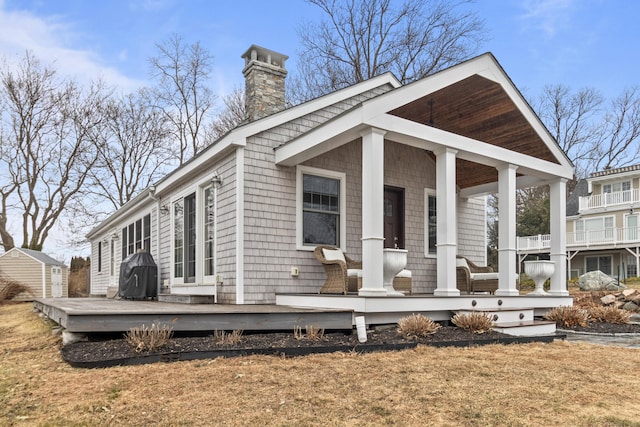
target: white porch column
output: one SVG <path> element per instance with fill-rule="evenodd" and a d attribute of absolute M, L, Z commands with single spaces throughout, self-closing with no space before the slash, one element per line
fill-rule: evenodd
<path fill-rule="evenodd" d="M 516 287 L 516 213 L 516 172 L 517 166 L 511 164 L 507 164 L 497 168 L 498 170 L 498 190 L 499 202 L 498 211 L 499 223 L 498 235 L 499 287 L 494 294 L 507 296 L 512 295 L 520 295 Z"/>
<path fill-rule="evenodd" d="M 568 296 L 567 281 L 566 228 L 566 179 L 558 179 L 550 184 L 550 230 L 551 236 L 550 259 L 554 262 L 555 268 L 553 275 L 551 277 L 550 294 L 557 296 Z"/>
<path fill-rule="evenodd" d="M 460 292 L 456 285 L 456 263 L 457 247 L 456 224 L 457 220 L 456 203 L 456 150 L 445 147 L 435 151 L 436 159 L 436 205 L 437 227 L 437 287 L 433 295 L 440 296 L 459 296 Z"/>
<path fill-rule="evenodd" d="M 383 207 L 384 203 L 384 136 L 386 132 L 375 128 L 370 128 L 362 133 L 362 262 L 363 266 L 362 277 L 362 286 L 358 294 L 362 296 L 383 296 L 388 294 L 383 286 L 383 259 L 384 237 Z"/>

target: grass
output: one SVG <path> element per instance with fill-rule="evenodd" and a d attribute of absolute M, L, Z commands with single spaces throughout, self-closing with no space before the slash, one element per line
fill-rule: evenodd
<path fill-rule="evenodd" d="M 495 345 L 472 348 L 440 348 L 421 347 L 415 350 L 369 354 L 347 353 L 322 354 L 288 359 L 272 356 L 257 356 L 87 370 L 72 368 L 61 360 L 58 337 L 51 335 L 51 325 L 32 312 L 31 304 L 0 305 L 0 425 L 75 426 L 109 425 L 114 426 L 188 426 L 221 425 L 304 426 L 435 425 L 439 426 L 532 425 L 559 426 L 640 426 L 637 416 L 640 411 L 640 377 L 634 373 L 640 360 L 640 350 L 559 341 L 551 344 Z"/>

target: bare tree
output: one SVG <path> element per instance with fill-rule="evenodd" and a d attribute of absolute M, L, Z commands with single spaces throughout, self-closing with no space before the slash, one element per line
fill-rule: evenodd
<path fill-rule="evenodd" d="M 165 172 L 169 163 L 170 151 L 168 144 L 170 132 L 164 115 L 158 111 L 150 108 L 140 93 L 125 95 L 118 99 L 112 98 L 107 102 L 103 112 L 103 121 L 101 126 L 93 128 L 93 136 L 99 151 L 99 160 L 91 172 L 91 184 L 87 189 L 87 194 L 93 196 L 96 201 L 95 206 L 102 206 L 110 212 L 121 207 Z M 107 201 L 108 207 L 103 206 L 103 201 Z"/>
<path fill-rule="evenodd" d="M 243 89 L 237 88 L 232 92 L 223 97 L 223 101 L 224 107 L 216 116 L 207 129 L 206 138 L 210 143 L 215 141 L 240 124 L 245 120 L 246 116 L 245 95 Z"/>
<path fill-rule="evenodd" d="M 175 34 L 161 44 L 156 44 L 159 52 L 157 56 L 150 58 L 151 74 L 157 81 L 156 86 L 150 90 L 153 105 L 161 111 L 172 125 L 173 138 L 180 144 L 176 154 L 180 165 L 197 153 L 204 145 L 202 133 L 207 116 L 214 103 L 215 98 L 208 86 L 208 79 L 212 69 L 212 56 L 198 43 L 187 45 L 181 36 Z"/>
<path fill-rule="evenodd" d="M 591 163 L 594 171 L 631 165 L 637 163 L 640 152 L 640 91 L 638 87 L 633 87 L 624 90 L 621 95 L 612 100 L 609 108 L 604 116 L 599 139 L 595 143 L 592 151 L 594 155 Z"/>
<path fill-rule="evenodd" d="M 474 54 L 485 39 L 484 22 L 469 9 L 469 1 L 427 0 L 405 0 L 401 3 L 388 0 L 307 0 L 323 11 L 326 19 L 319 24 L 305 23 L 299 30 L 303 48 L 300 57 L 300 72 L 299 97 L 307 99 L 333 91 L 390 71 L 403 83 L 411 82 L 467 59 Z"/>
<path fill-rule="evenodd" d="M 51 230 L 69 203 L 79 195 L 89 171 L 97 161 L 97 150 L 90 138 L 90 130 L 101 120 L 98 111 L 103 98 L 103 89 L 101 85 L 95 85 L 86 93 L 77 88 L 74 82 L 59 79 L 51 67 L 43 65 L 28 51 L 14 71 L 7 66 L 0 72 L 0 98 L 2 105 L 1 132 L 3 155 L 0 161 L 0 169 L 6 172 L 0 175 L 0 194 L 3 212 L 0 224 L 0 233 L 5 251 L 10 249 L 15 243 L 11 230 L 11 218 L 22 217 L 20 228 L 22 232 L 22 246 L 40 251 Z"/>

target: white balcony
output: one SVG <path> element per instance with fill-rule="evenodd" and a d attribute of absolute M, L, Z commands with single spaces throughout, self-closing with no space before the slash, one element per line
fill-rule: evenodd
<path fill-rule="evenodd" d="M 579 232 L 573 232 L 567 233 L 567 241 L 566 245 L 568 249 L 587 248 L 609 248 L 631 246 L 640 246 L 640 227 L 635 227 L 631 228 L 609 228 L 598 230 Z M 517 250 L 520 252 L 544 252 L 549 250 L 551 246 L 551 234 L 542 235 L 518 237 L 517 242 Z"/>
<path fill-rule="evenodd" d="M 640 189 L 632 189 L 630 190 L 622 191 L 579 197 L 579 211 L 582 212 L 588 209 L 593 209 L 624 205 L 631 205 L 635 203 L 640 203 Z"/>

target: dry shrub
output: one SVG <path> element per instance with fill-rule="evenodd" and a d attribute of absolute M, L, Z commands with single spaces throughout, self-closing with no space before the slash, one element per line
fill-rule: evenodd
<path fill-rule="evenodd" d="M 483 333 L 491 330 L 494 324 L 491 316 L 485 313 L 479 312 L 474 312 L 470 313 L 458 313 L 451 318 L 452 323 L 461 328 L 477 334 Z"/>
<path fill-rule="evenodd" d="M 592 291 L 588 292 L 583 292 L 577 293 L 573 295 L 574 299 L 573 305 L 582 308 L 586 309 L 603 305 L 599 299 L 611 292 L 609 291 Z"/>
<path fill-rule="evenodd" d="M 596 307 L 592 307 L 587 310 L 588 314 L 592 321 L 597 322 L 609 323 L 616 324 L 629 324 L 631 317 L 631 313 L 625 310 L 620 309 L 613 306 L 598 306 Z"/>
<path fill-rule="evenodd" d="M 571 327 L 580 326 L 584 327 L 588 325 L 589 319 L 589 315 L 588 311 L 580 307 L 574 306 L 562 306 L 560 307 L 556 307 L 547 312 L 543 317 L 548 320 L 555 321 L 557 326 L 566 327 Z"/>
<path fill-rule="evenodd" d="M 302 332 L 302 328 L 299 326 L 294 326 L 294 338 L 298 340 L 303 340 L 305 339 L 313 341 L 317 341 L 321 340 L 324 336 L 324 329 L 318 328 L 312 325 L 306 325 L 305 330 L 306 334 Z"/>
<path fill-rule="evenodd" d="M 402 318 L 398 321 L 398 333 L 407 338 L 413 338 L 424 337 L 435 333 L 441 326 L 430 318 L 428 318 L 421 314 L 413 314 L 413 315 Z"/>
<path fill-rule="evenodd" d="M 126 342 L 134 348 L 136 352 L 149 351 L 157 349 L 167 344 L 173 335 L 173 329 L 164 324 L 161 327 L 154 323 L 150 328 L 145 326 L 131 328 L 129 332 L 125 336 Z"/>
<path fill-rule="evenodd" d="M 216 343 L 223 345 L 234 345 L 240 343 L 242 338 L 243 330 L 234 330 L 228 333 L 223 330 L 215 330 L 213 334 L 213 338 Z"/>
<path fill-rule="evenodd" d="M 26 293 L 30 295 L 34 295 L 33 294 L 28 286 L 14 280 L 5 277 L 0 274 L 0 304 L 12 300 L 17 296 L 23 293 Z"/>

